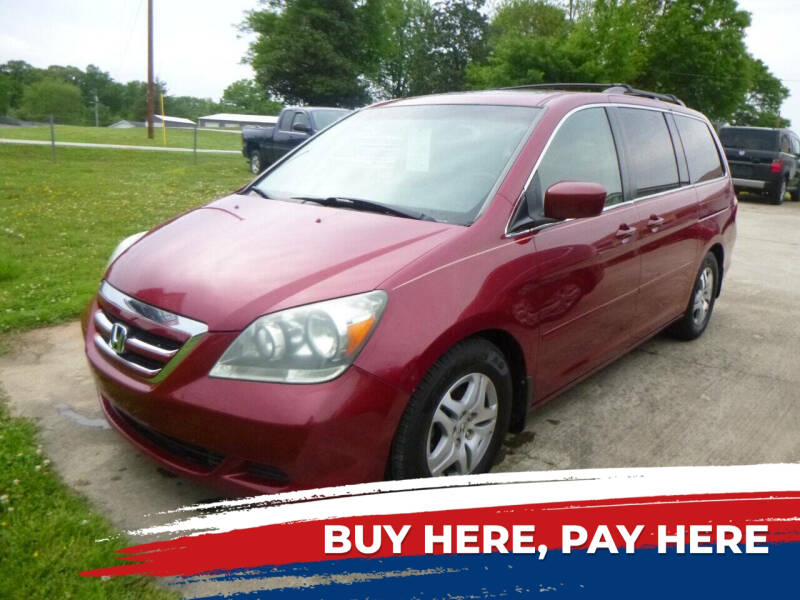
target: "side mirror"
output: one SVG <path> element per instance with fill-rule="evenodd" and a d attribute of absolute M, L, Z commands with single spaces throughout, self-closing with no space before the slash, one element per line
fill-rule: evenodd
<path fill-rule="evenodd" d="M 294 131 L 306 133 L 310 132 L 310 128 L 308 125 L 300 123 L 296 123 L 298 124 L 294 124 L 292 128 Z"/>
<path fill-rule="evenodd" d="M 569 181 L 561 181 L 548 188 L 545 194 L 544 205 L 544 213 L 545 217 L 556 219 L 565 219 L 584 218 L 596 216 L 602 213 L 606 200 L 607 192 L 604 186 L 596 183 Z"/>

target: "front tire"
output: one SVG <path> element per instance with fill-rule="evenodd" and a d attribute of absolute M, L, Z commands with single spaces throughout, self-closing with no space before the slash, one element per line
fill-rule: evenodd
<path fill-rule="evenodd" d="M 512 391 L 512 379 L 506 359 L 500 350 L 486 339 L 474 338 L 457 344 L 437 361 L 423 379 L 411 398 L 396 432 L 391 452 L 388 473 L 392 479 L 417 478 L 444 475 L 461 475 L 487 472 L 491 467 L 510 422 Z"/>
<path fill-rule="evenodd" d="M 714 254 L 710 252 L 705 256 L 696 278 L 688 306 L 682 318 L 669 327 L 667 331 L 674 337 L 685 340 L 692 340 L 698 338 L 706 329 L 714 307 L 719 287 L 719 267 L 718 262 Z"/>

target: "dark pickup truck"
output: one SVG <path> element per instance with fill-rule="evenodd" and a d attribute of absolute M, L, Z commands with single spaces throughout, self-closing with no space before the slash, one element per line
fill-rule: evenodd
<path fill-rule="evenodd" d="M 276 126 L 266 127 L 249 126 L 242 129 L 242 153 L 249 161 L 251 173 L 257 174 L 299 144 L 351 112 L 345 109 L 322 107 L 287 107 L 282 110 Z"/>
<path fill-rule="evenodd" d="M 722 127 L 718 133 L 727 157 L 736 191 L 744 191 L 768 195 L 773 204 L 781 204 L 788 190 L 793 201 L 800 200 L 800 136 L 787 129 L 776 129 L 756 127 Z"/>

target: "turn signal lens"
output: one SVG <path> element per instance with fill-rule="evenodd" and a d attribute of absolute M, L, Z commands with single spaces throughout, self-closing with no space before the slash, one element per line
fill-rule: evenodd
<path fill-rule="evenodd" d="M 363 321 L 349 325 L 348 324 L 347 331 L 348 341 L 346 349 L 346 355 L 353 355 L 362 345 L 372 328 L 375 322 L 375 318 L 371 317 Z"/>

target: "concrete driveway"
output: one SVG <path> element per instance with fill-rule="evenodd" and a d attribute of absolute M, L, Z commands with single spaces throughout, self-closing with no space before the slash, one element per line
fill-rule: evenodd
<path fill-rule="evenodd" d="M 721 465 L 800 461 L 800 203 L 788 202 L 776 207 L 754 199 L 740 203 L 739 236 L 732 267 L 708 330 L 699 341 L 685 343 L 659 336 L 530 415 L 525 433 L 507 438 L 497 471 L 685 465 Z M 75 323 L 20 334 L 13 353 L 0 358 L 0 383 L 9 396 L 12 412 L 37 420 L 44 449 L 66 482 L 87 496 L 118 528 L 131 529 L 154 524 L 153 513 L 217 497 L 213 491 L 164 475 L 104 424 L 84 358 L 79 326 Z"/>

